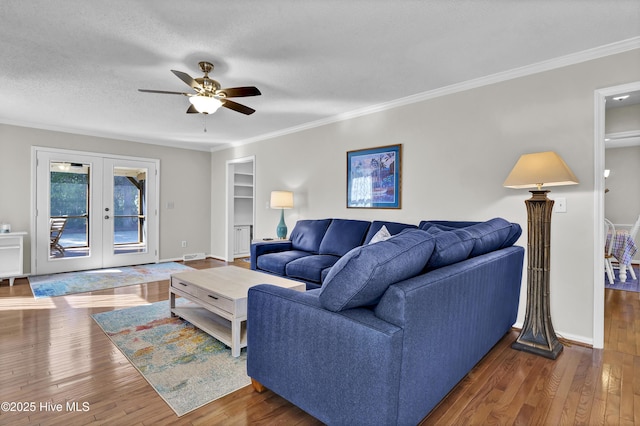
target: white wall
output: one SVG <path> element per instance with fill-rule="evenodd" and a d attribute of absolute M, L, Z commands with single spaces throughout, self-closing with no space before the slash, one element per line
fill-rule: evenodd
<path fill-rule="evenodd" d="M 279 213 L 265 208 L 271 189 L 289 189 L 294 191 L 296 208 L 285 212 L 290 230 L 297 219 L 330 217 L 380 219 L 417 223 L 423 219 L 456 219 L 481 220 L 499 216 L 521 224 L 525 232 L 518 243 L 526 246 L 526 214 L 524 200 L 530 196 L 527 191 L 502 188 L 502 183 L 520 155 L 524 153 L 555 150 L 563 157 L 580 180 L 580 185 L 552 188 L 551 198 L 562 196 L 567 198 L 567 213 L 554 213 L 552 226 L 551 307 L 555 329 L 563 336 L 590 343 L 593 337 L 594 188 L 594 93 L 596 89 L 636 81 L 640 73 L 640 51 L 637 50 L 462 92 L 223 151 L 212 153 L 212 182 L 223 182 L 225 160 L 256 155 L 256 236 L 274 235 Z M 402 210 L 367 210 L 346 208 L 346 151 L 397 143 L 403 144 Z M 212 253 L 224 255 L 224 187 L 215 183 L 212 187 Z M 519 321 L 523 320 L 526 289 L 523 285 Z"/>
<path fill-rule="evenodd" d="M 615 133 L 636 131 L 640 131 L 640 104 L 623 107 L 608 108 L 606 111 L 605 133 Z"/>
<path fill-rule="evenodd" d="M 185 253 L 204 252 L 209 254 L 211 233 L 209 212 L 211 188 L 210 162 L 208 153 L 132 142 L 6 125 L 0 125 L 0 220 L 11 224 L 14 231 L 22 230 L 30 232 L 31 196 L 31 147 L 36 146 L 160 159 L 160 259 L 180 258 Z M 31 253 L 30 235 L 26 241 L 24 267 L 25 273 L 30 273 Z M 181 248 L 181 240 L 188 240 L 188 248 Z M 174 209 L 166 209 L 168 201 L 174 202 Z"/>
<path fill-rule="evenodd" d="M 634 224 L 640 213 L 640 146 L 632 146 L 634 147 L 612 148 L 606 150 L 605 167 L 610 170 L 610 175 L 606 181 L 606 188 L 610 190 L 605 194 L 605 216 L 615 224 Z"/>

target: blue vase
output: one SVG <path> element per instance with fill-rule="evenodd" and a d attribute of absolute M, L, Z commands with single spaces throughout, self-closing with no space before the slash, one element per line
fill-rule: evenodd
<path fill-rule="evenodd" d="M 281 216 L 279 224 L 278 224 L 276 232 L 277 232 L 277 237 L 280 239 L 285 239 L 287 235 L 287 227 L 284 220 L 284 209 L 281 209 Z"/>

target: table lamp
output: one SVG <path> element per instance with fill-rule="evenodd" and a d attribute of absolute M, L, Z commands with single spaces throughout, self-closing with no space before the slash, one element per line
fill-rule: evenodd
<path fill-rule="evenodd" d="M 521 332 L 511 347 L 555 360 L 563 348 L 556 335 L 551 321 L 550 306 L 550 231 L 551 215 L 554 201 L 547 198 L 548 189 L 543 191 L 543 187 L 577 184 L 579 181 L 564 161 L 557 153 L 550 151 L 522 155 L 513 168 L 502 186 L 510 188 L 537 188 L 531 191 L 532 197 L 525 201 L 528 215 L 528 242 L 527 301 L 524 323 Z"/>
<path fill-rule="evenodd" d="M 289 191 L 271 191 L 270 206 L 272 208 L 281 208 L 281 214 L 280 221 L 277 227 L 276 232 L 278 238 L 282 239 L 286 238 L 287 234 L 287 227 L 284 220 L 284 209 L 289 209 L 293 208 L 293 193 Z"/>

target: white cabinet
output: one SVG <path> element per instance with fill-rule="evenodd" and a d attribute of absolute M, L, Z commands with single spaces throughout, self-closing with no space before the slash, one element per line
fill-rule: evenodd
<path fill-rule="evenodd" d="M 248 256 L 250 253 L 250 246 L 252 238 L 251 231 L 252 227 L 249 225 L 241 225 L 239 226 L 234 226 L 234 257 L 239 257 Z"/>
<path fill-rule="evenodd" d="M 15 277 L 21 276 L 23 273 L 23 251 L 24 243 L 23 239 L 27 232 L 14 232 L 10 233 L 0 233 L 0 281 L 8 277 L 9 279 L 10 286 L 13 286 Z"/>

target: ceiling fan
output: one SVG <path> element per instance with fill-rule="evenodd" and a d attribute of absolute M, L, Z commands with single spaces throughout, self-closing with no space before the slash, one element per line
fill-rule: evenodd
<path fill-rule="evenodd" d="M 187 74 L 181 71 L 171 70 L 174 74 L 193 89 L 196 93 L 190 93 L 167 91 L 141 89 L 137 89 L 141 92 L 167 94 L 175 94 L 189 97 L 190 106 L 186 112 L 189 113 L 195 113 L 212 114 L 220 107 L 225 107 L 244 114 L 249 115 L 256 111 L 251 108 L 233 101 L 228 98 L 255 96 L 262 95 L 258 88 L 252 86 L 229 88 L 222 89 L 218 81 L 209 78 L 208 74 L 213 70 L 214 66 L 209 62 L 201 61 L 199 66 L 204 75 L 202 78 L 193 78 Z"/>

